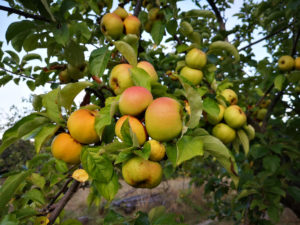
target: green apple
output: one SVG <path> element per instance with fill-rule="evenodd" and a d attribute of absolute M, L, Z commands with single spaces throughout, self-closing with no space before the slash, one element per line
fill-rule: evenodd
<path fill-rule="evenodd" d="M 145 123 L 147 131 L 150 137 L 158 141 L 167 141 L 171 140 L 176 137 L 181 133 L 183 125 L 182 122 L 182 110 L 181 106 L 177 100 L 167 97 L 161 97 L 154 100 L 148 107 L 145 114 Z"/>
<path fill-rule="evenodd" d="M 112 70 L 110 74 L 109 83 L 110 86 L 113 90 L 116 95 L 118 95 L 122 93 L 123 91 L 129 87 L 133 86 L 133 81 L 132 81 L 130 73 L 130 69 L 133 67 L 129 64 L 117 64 Z"/>
<path fill-rule="evenodd" d="M 202 81 L 203 75 L 202 71 L 200 70 L 191 68 L 187 66 L 186 66 L 182 68 L 180 72 L 180 76 L 184 77 L 185 78 L 189 81 L 194 85 L 198 85 Z"/>
<path fill-rule="evenodd" d="M 166 149 L 165 151 L 165 146 L 159 142 L 155 140 L 151 139 L 153 140 L 149 140 L 148 143 L 150 144 L 151 148 L 150 157 L 149 155 L 149 160 L 154 161 L 159 161 L 163 159 L 165 155 Z"/>
<path fill-rule="evenodd" d="M 136 17 L 132 15 L 128 15 L 124 21 L 124 23 L 126 34 L 137 34 L 135 35 L 139 36 L 140 32 L 141 23 L 139 19 Z"/>
<path fill-rule="evenodd" d="M 71 78 L 67 70 L 67 69 L 64 70 L 59 73 L 59 79 L 62 84 L 65 84 L 70 82 L 71 80 Z"/>
<path fill-rule="evenodd" d="M 238 97 L 236 93 L 231 89 L 226 89 L 222 91 L 221 94 L 230 105 L 234 105 L 237 104 L 238 100 Z"/>
<path fill-rule="evenodd" d="M 124 28 L 122 19 L 116 14 L 114 13 L 108 13 L 104 15 L 101 21 L 100 26 L 102 33 L 111 37 L 116 40 L 120 38 L 123 33 L 123 30 Z"/>
<path fill-rule="evenodd" d="M 139 68 L 140 68 L 144 69 L 147 72 L 150 77 L 151 83 L 156 83 L 154 82 L 158 81 L 158 76 L 156 71 L 152 64 L 146 61 L 142 61 L 137 64 L 138 69 Z"/>
<path fill-rule="evenodd" d="M 121 129 L 124 122 L 125 122 L 127 118 L 133 134 L 134 132 L 138 140 L 139 145 L 143 145 L 145 142 L 147 138 L 147 136 L 145 128 L 143 124 L 136 118 L 132 116 L 126 115 L 124 115 L 118 120 L 115 126 L 115 133 L 122 141 L 123 139 Z"/>
<path fill-rule="evenodd" d="M 206 54 L 202 51 L 196 48 L 194 48 L 188 52 L 185 57 L 185 59 L 186 65 L 190 67 L 191 68 L 197 69 L 201 69 L 205 66 L 207 62 L 207 58 Z"/>
<path fill-rule="evenodd" d="M 224 112 L 224 119 L 227 124 L 231 127 L 236 129 L 242 127 L 246 122 L 247 118 L 245 114 L 241 108 L 239 106 L 235 105 L 230 105 L 232 106 L 227 107 Z"/>
<path fill-rule="evenodd" d="M 223 118 L 224 113 L 225 109 L 226 108 L 222 105 L 221 104 L 217 105 L 219 106 L 219 113 L 217 117 L 215 116 L 211 116 L 213 115 L 208 114 L 207 118 L 209 123 L 213 125 L 214 125 L 220 122 Z"/>
<path fill-rule="evenodd" d="M 278 66 L 280 70 L 285 71 L 289 71 L 293 69 L 295 64 L 295 62 L 293 58 L 294 57 L 292 57 L 288 55 L 284 55 L 286 56 L 281 56 L 278 61 Z"/>
<path fill-rule="evenodd" d="M 112 12 L 118 15 L 123 21 L 128 15 L 127 11 L 123 8 L 119 6 L 118 7 L 115 11 Z"/>
<path fill-rule="evenodd" d="M 68 64 L 67 68 L 67 72 L 71 78 L 71 79 L 76 81 L 77 80 L 83 78 L 85 74 L 86 64 L 84 63 L 81 65 L 76 66 L 69 64 Z"/>
<path fill-rule="evenodd" d="M 157 186 L 161 183 L 163 172 L 162 174 L 162 169 L 161 165 L 157 162 L 153 162 L 148 160 L 146 160 L 140 157 L 135 157 L 125 162 L 122 166 L 122 174 L 124 179 L 127 184 L 136 188 L 149 188 L 149 189 L 153 188 Z"/>
<path fill-rule="evenodd" d="M 227 125 L 223 123 L 218 123 L 220 124 L 215 125 L 212 130 L 212 134 L 219 139 L 225 144 L 232 142 L 235 139 L 236 135 L 236 131 Z"/>
<path fill-rule="evenodd" d="M 149 104 L 153 101 L 153 97 L 150 91 L 147 89 L 143 87 L 137 86 L 133 86 L 128 88 L 121 94 L 119 101 L 119 108 L 122 115 L 127 115 L 136 116 L 140 114 L 145 111 Z"/>
<path fill-rule="evenodd" d="M 265 117 L 267 113 L 267 109 L 265 108 L 261 108 L 263 109 L 259 109 L 256 115 L 256 118 L 259 120 L 263 120 Z"/>

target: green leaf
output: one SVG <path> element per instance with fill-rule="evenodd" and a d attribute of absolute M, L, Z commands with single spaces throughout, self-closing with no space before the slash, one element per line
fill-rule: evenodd
<path fill-rule="evenodd" d="M 113 166 L 110 160 L 104 156 L 103 155 L 99 155 L 99 147 L 92 148 L 92 147 L 85 146 L 82 150 L 81 155 L 81 162 L 84 169 L 86 170 L 90 177 L 99 182 L 107 183 L 111 180 L 113 173 Z"/>
<path fill-rule="evenodd" d="M 82 65 L 85 61 L 84 54 L 84 49 L 86 48 L 78 44 L 73 41 L 70 41 L 64 49 L 64 54 L 65 58 L 68 62 L 70 64 L 74 66 L 78 66 Z"/>
<path fill-rule="evenodd" d="M 31 171 L 25 171 L 27 172 L 22 172 L 18 174 L 8 177 L 3 184 L 0 189 L 0 212 L 4 212 L 5 211 L 4 209 L 7 204 L 13 196 L 15 192 L 19 186 L 25 179 L 27 177 L 30 175 Z"/>
<path fill-rule="evenodd" d="M 38 54 L 34 53 L 28 53 L 30 54 L 26 54 L 22 59 L 22 62 L 26 62 L 32 60 L 38 60 L 42 61 L 42 57 Z"/>
<path fill-rule="evenodd" d="M 31 91 L 34 91 L 36 87 L 35 84 L 35 82 L 31 80 L 28 80 L 26 83 L 28 87 Z"/>
<path fill-rule="evenodd" d="M 93 51 L 92 52 L 89 59 L 89 70 L 91 74 L 100 77 L 102 76 L 107 66 L 107 64 L 110 58 L 111 53 L 108 49 L 108 48 L 104 46 L 103 48 L 97 49 Z"/>
<path fill-rule="evenodd" d="M 273 223 L 277 223 L 279 220 L 279 208 L 276 206 L 272 205 L 267 208 L 268 215 Z"/>
<path fill-rule="evenodd" d="M 297 70 L 293 71 L 292 71 L 288 74 L 287 75 L 287 79 L 290 81 L 288 82 L 296 83 L 300 81 L 300 71 L 295 71 Z"/>
<path fill-rule="evenodd" d="M 165 25 L 161 20 L 157 20 L 153 23 L 152 27 L 151 32 L 152 39 L 154 40 L 155 44 L 159 45 L 163 38 L 165 30 Z"/>
<path fill-rule="evenodd" d="M 112 201 L 117 193 L 120 187 L 118 180 L 118 177 L 116 173 L 114 173 L 111 180 L 107 183 L 95 182 L 97 189 L 104 198 L 108 201 Z"/>
<path fill-rule="evenodd" d="M 135 67 L 135 68 L 130 69 L 131 72 L 131 76 L 135 86 L 140 86 L 144 87 L 150 91 L 151 91 L 151 80 L 150 76 L 144 69 Z"/>
<path fill-rule="evenodd" d="M 18 35 L 24 33 L 24 32 L 27 33 L 28 31 L 29 30 L 34 29 L 36 26 L 34 22 L 32 21 L 27 20 L 23 20 L 23 21 L 11 23 L 7 29 L 6 34 L 6 39 L 8 43 L 14 38 Z"/>
<path fill-rule="evenodd" d="M 52 21 L 55 22 L 56 22 L 56 20 L 53 14 L 52 13 L 48 3 L 47 0 L 41 0 L 42 3 L 46 10 L 50 16 Z"/>
<path fill-rule="evenodd" d="M 81 225 L 83 224 L 79 221 L 75 219 L 69 219 L 65 220 L 65 221 L 60 224 L 62 225 Z"/>
<path fill-rule="evenodd" d="M 274 85 L 276 89 L 280 91 L 282 90 L 282 86 L 284 82 L 286 79 L 284 75 L 280 74 L 281 75 L 277 75 L 274 81 Z"/>
<path fill-rule="evenodd" d="M 250 195 L 256 194 L 259 192 L 255 189 L 243 189 L 236 198 L 236 201 L 240 201 L 239 200 Z"/>
<path fill-rule="evenodd" d="M 123 123 L 121 129 L 121 133 L 123 142 L 124 142 L 131 146 L 138 147 L 139 145 L 138 140 L 136 135 L 132 130 L 129 121 L 129 116 Z"/>
<path fill-rule="evenodd" d="M 287 190 L 286 192 L 293 197 L 293 198 L 296 202 L 300 202 L 300 188 L 296 186 L 288 186 Z"/>
<path fill-rule="evenodd" d="M 206 10 L 193 9 L 189 11 L 188 10 L 185 14 L 184 12 L 184 16 L 189 17 L 198 17 L 211 18 L 215 19 L 216 18 L 215 15 L 212 11 Z"/>
<path fill-rule="evenodd" d="M 150 224 L 147 214 L 143 212 L 140 211 L 136 214 L 138 214 L 138 218 L 135 220 L 134 225 L 150 225 Z"/>
<path fill-rule="evenodd" d="M 42 192 L 37 189 L 32 189 L 28 191 L 24 194 L 24 196 L 23 197 L 29 201 L 30 200 L 38 203 L 42 205 L 43 204 L 45 204 L 45 199 L 42 193 Z"/>
<path fill-rule="evenodd" d="M 152 223 L 157 219 L 162 216 L 166 213 L 166 209 L 165 206 L 160 206 L 153 208 L 149 211 L 148 215 L 149 219 L 151 222 Z"/>
<path fill-rule="evenodd" d="M 18 54 L 15 53 L 15 52 L 8 50 L 4 52 L 8 53 L 11 57 L 12 59 L 16 64 L 19 64 L 20 60 Z"/>
<path fill-rule="evenodd" d="M 197 90 L 196 90 L 188 84 L 186 83 L 181 79 L 180 80 L 180 81 L 185 91 L 186 95 L 186 97 L 190 106 L 191 113 L 190 118 L 186 125 L 190 128 L 194 128 L 198 126 L 200 118 L 202 114 L 202 100 L 201 96 Z"/>
<path fill-rule="evenodd" d="M 58 88 L 49 92 L 43 96 L 42 103 L 43 105 L 46 109 L 46 113 L 48 117 L 49 118 L 53 121 L 57 123 L 62 125 L 64 122 L 61 113 L 61 108 L 58 101 L 59 97 L 60 89 Z"/>
<path fill-rule="evenodd" d="M 228 172 L 230 175 L 236 187 L 237 187 L 239 182 L 238 171 L 234 156 L 232 154 L 222 142 L 217 138 L 213 136 L 209 135 L 204 135 L 206 136 L 199 136 L 199 138 L 203 141 L 204 145 L 204 151 L 216 158 L 221 164 Z"/>
<path fill-rule="evenodd" d="M 270 155 L 263 158 L 263 167 L 267 170 L 274 173 L 279 167 L 280 165 L 280 158 L 278 156 L 272 155 Z"/>
<path fill-rule="evenodd" d="M 53 32 L 55 41 L 59 44 L 63 45 L 64 46 L 65 46 L 69 39 L 70 34 L 69 31 L 68 26 L 67 24 L 63 24 L 58 28 L 56 28 Z"/>
<path fill-rule="evenodd" d="M 141 157 L 146 160 L 148 160 L 151 152 L 151 146 L 149 142 L 146 142 L 143 146 L 143 147 L 140 151 L 140 149 L 134 151 L 135 154 Z"/>
<path fill-rule="evenodd" d="M 70 110 L 70 109 L 75 98 L 82 90 L 88 87 L 94 85 L 90 82 L 86 81 L 81 81 L 83 82 L 70 83 L 65 86 L 59 93 L 59 104 L 65 108 L 66 110 Z"/>
<path fill-rule="evenodd" d="M 48 125 L 44 125 L 37 135 L 35 137 L 35 144 L 34 142 L 36 152 L 39 153 L 41 148 L 43 144 L 53 136 L 59 128 L 61 126 L 59 126 L 52 124 L 46 124 Z"/>
<path fill-rule="evenodd" d="M 32 173 L 30 179 L 32 183 L 41 189 L 43 189 L 45 185 L 46 181 L 44 177 L 37 173 Z"/>
<path fill-rule="evenodd" d="M 49 122 L 49 119 L 45 117 L 40 116 L 37 114 L 30 114 L 30 115 L 23 118 L 16 123 L 15 122 L 14 126 L 5 131 L 2 138 L 2 143 L 0 147 L 0 154 L 9 146 L 13 143 L 34 130 L 39 127 L 43 126 L 44 124 Z"/>
<path fill-rule="evenodd" d="M 180 138 L 176 145 L 177 145 L 177 155 L 176 164 L 177 166 L 181 164 L 183 162 L 191 159 L 196 156 L 202 156 L 203 154 L 203 142 L 200 137 L 184 136 L 181 138 Z"/>
<path fill-rule="evenodd" d="M 71 29 L 72 29 L 74 33 L 79 33 L 87 42 L 90 38 L 92 33 L 91 32 L 89 29 L 89 28 L 86 22 L 82 22 L 80 23 L 76 22 L 71 25 Z"/>
<path fill-rule="evenodd" d="M 118 155 L 114 163 L 115 165 L 121 163 L 122 163 L 130 159 L 134 156 L 133 151 L 136 150 L 136 147 L 128 147 L 127 149 L 123 149 Z"/>
<path fill-rule="evenodd" d="M 169 34 L 171 35 L 175 35 L 177 30 L 177 27 L 178 25 L 176 20 L 171 20 L 167 22 L 166 28 Z"/>
<path fill-rule="evenodd" d="M 0 222 L 0 225 L 19 225 L 19 221 L 16 217 L 16 215 L 12 214 L 8 214 L 7 216 L 6 214 Z"/>
<path fill-rule="evenodd" d="M 220 114 L 220 109 L 218 103 L 214 100 L 208 97 L 203 100 L 203 110 L 207 113 L 214 117 L 214 118 L 218 118 L 219 112 Z"/>
<path fill-rule="evenodd" d="M 169 159 L 172 164 L 174 168 L 175 166 L 176 168 L 177 160 L 177 146 L 173 144 L 167 143 L 166 148 L 166 153 L 168 157 L 168 161 Z"/>
<path fill-rule="evenodd" d="M 40 39 L 41 35 L 39 34 L 29 34 L 26 38 L 23 43 L 23 47 L 26 52 L 31 51 L 37 49 L 39 46 L 38 40 Z"/>
<path fill-rule="evenodd" d="M 127 43 L 123 41 L 118 41 L 114 42 L 114 44 L 117 49 L 125 58 L 129 63 L 130 64 L 135 67 L 137 64 L 137 55 L 135 51 L 132 46 Z"/>
<path fill-rule="evenodd" d="M 249 140 L 248 136 L 245 132 L 245 131 L 241 129 L 237 131 L 238 136 L 240 141 L 242 145 L 246 156 L 248 155 L 249 151 Z"/>

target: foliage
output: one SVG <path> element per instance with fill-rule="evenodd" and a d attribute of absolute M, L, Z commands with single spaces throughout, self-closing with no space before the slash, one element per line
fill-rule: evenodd
<path fill-rule="evenodd" d="M 98 205 L 102 197 L 111 202 L 120 187 L 118 180 L 122 163 L 137 155 L 146 159 L 149 157 L 149 149 L 138 145 L 137 138 L 127 120 L 121 128 L 123 142 L 115 138 L 114 129 L 116 121 L 120 116 L 118 109 L 118 98 L 109 86 L 109 75 L 115 65 L 128 62 L 132 65 L 131 75 L 134 85 L 142 86 L 150 90 L 154 98 L 163 97 L 173 97 L 182 105 L 183 127 L 181 135 L 166 143 L 167 158 L 161 162 L 166 179 L 175 175 L 178 169 L 187 170 L 196 186 L 204 184 L 206 193 L 213 194 L 214 216 L 220 219 L 231 216 L 237 224 L 272 224 L 278 221 L 283 204 L 292 208 L 296 212 L 300 203 L 299 166 L 299 87 L 299 71 L 283 72 L 278 69 L 276 63 L 280 56 L 300 54 L 299 36 L 300 2 L 296 0 L 280 1 L 244 1 L 239 12 L 232 16 L 240 22 L 229 30 L 225 30 L 224 21 L 221 15 L 232 6 L 233 1 L 209 0 L 205 3 L 194 1 L 196 7 L 187 12 L 182 12 L 175 1 L 146 1 L 138 8 L 140 1 L 120 1 L 121 6 L 127 6 L 135 12 L 142 24 L 142 31 L 147 30 L 152 39 L 147 40 L 136 35 L 124 35 L 115 41 L 101 33 L 99 23 L 105 14 L 112 11 L 112 1 L 89 0 L 85 1 L 5 0 L 10 7 L 23 12 L 27 17 L 10 24 L 6 32 L 6 41 L 10 43 L 14 50 L 0 48 L 0 86 L 6 85 L 11 79 L 17 84 L 24 81 L 33 92 L 37 86 L 51 85 L 52 91 L 34 97 L 33 102 L 34 112 L 23 117 L 4 133 L 0 150 L 4 156 L 15 141 L 25 138 L 34 138 L 36 154 L 27 161 L 25 169 L 9 174 L 0 189 L 0 224 L 35 224 L 48 217 L 51 224 L 60 223 L 64 214 L 51 209 L 54 203 L 60 204 L 65 200 L 59 194 L 66 192 L 72 197 L 73 192 L 85 185 L 90 185 L 89 205 Z M 70 114 L 78 108 L 74 103 L 74 99 L 83 89 L 86 94 L 81 106 L 96 109 L 101 107 L 96 117 L 95 128 L 100 141 L 94 145 L 84 145 L 81 154 L 81 165 L 71 166 L 49 155 L 49 141 L 57 134 L 66 131 L 66 121 Z M 248 123 L 253 125 L 257 134 L 254 140 L 249 127 L 238 128 L 236 140 L 226 145 L 210 134 L 213 126 L 207 122 L 207 115 L 217 116 L 219 112 L 218 104 L 228 104 L 220 92 L 230 87 L 238 94 L 240 107 L 247 112 Z M 140 211 L 135 218 L 126 218 L 110 210 L 103 224 L 160 224 L 164 221 L 173 224 L 181 220 L 158 208 L 146 214 Z M 187 52 L 193 48 L 199 48 L 207 54 L 208 65 L 203 68 L 204 77 L 201 85 L 193 85 L 190 81 L 179 75 Z M 273 58 L 255 59 L 253 47 L 257 32 L 266 37 L 264 47 Z M 150 81 L 147 72 L 135 67 L 138 61 L 147 61 L 154 65 L 159 77 L 158 83 Z M 80 166 L 89 174 L 89 181 L 81 184 L 67 177 Z M 264 118 L 261 122 L 256 116 L 262 100 L 271 99 Z M 77 77 L 72 77 L 67 85 L 60 79 L 60 72 L 69 71 L 75 68 Z M 152 7 L 160 8 L 156 18 L 153 22 L 148 16 Z M 46 49 L 46 56 L 40 55 L 37 49 Z M 22 58 L 20 52 L 27 52 Z"/>

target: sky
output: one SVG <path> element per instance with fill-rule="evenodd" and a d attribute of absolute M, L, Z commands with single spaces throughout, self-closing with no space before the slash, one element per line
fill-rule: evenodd
<path fill-rule="evenodd" d="M 22 109 L 25 108 L 31 109 L 31 105 L 28 101 L 30 95 L 37 94 L 41 94 L 46 92 L 50 90 L 49 84 L 44 87 L 39 87 L 33 92 L 27 87 L 26 82 L 22 82 L 18 85 L 11 81 L 4 86 L 0 87 L 0 124 L 5 124 L 11 113 L 11 108 L 14 104 L 20 111 L 21 114 L 24 110 Z M 0 10 L 0 19 L 1 23 L 0 30 L 0 41 L 3 41 L 3 50 L 12 50 L 10 43 L 8 46 L 5 38 L 5 34 L 8 27 L 11 23 L 17 21 L 25 19 L 24 17 L 19 17 L 13 14 L 7 17 L 7 12 Z M 236 25 L 239 21 L 233 15 L 238 12 L 242 5 L 243 1 L 239 0 L 235 0 L 231 8 L 225 12 L 226 24 L 226 29 L 230 29 Z M 268 55 L 263 46 L 266 42 L 261 42 L 253 47 L 256 58 L 258 60 L 262 59 Z M 187 11 L 191 9 L 197 7 L 190 1 L 182 1 L 178 3 L 178 7 L 183 11 Z M 113 11 L 117 6 L 117 1 L 115 0 L 112 9 Z M 38 54 L 45 54 L 45 51 L 39 49 Z M 20 59 L 25 53 L 23 50 L 19 55 Z M 2 5 L 8 6 L 7 3 L 2 1 L 1 4 Z M 1 137 L 3 132 L 0 125 L 0 137 Z M 81 95 L 76 99 L 82 98 L 83 94 L 82 92 Z M 261 38 L 258 34 L 257 39 Z M 24 99 L 27 100 L 27 102 L 24 102 Z M 230 42 L 230 35 L 229 40 Z"/>

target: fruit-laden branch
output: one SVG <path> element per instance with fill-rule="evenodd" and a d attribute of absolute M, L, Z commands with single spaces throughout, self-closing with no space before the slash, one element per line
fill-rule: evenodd
<path fill-rule="evenodd" d="M 142 4 L 142 0 L 137 0 L 137 3 L 134 10 L 134 16 L 138 17 L 139 13 L 140 13 Z"/>
<path fill-rule="evenodd" d="M 81 183 L 75 180 L 74 181 L 64 196 L 58 203 L 56 207 L 52 213 L 50 215 L 49 219 L 49 223 L 47 224 L 51 225 L 54 224 L 54 223 L 56 219 L 59 215 L 60 213 L 66 205 L 70 199 L 71 199 L 78 189 Z"/>
<path fill-rule="evenodd" d="M 44 17 L 37 15 L 35 15 L 25 12 L 15 9 L 7 7 L 0 5 L 0 10 L 7 11 L 7 12 L 17 14 L 25 17 L 28 18 L 34 19 L 50 23 L 51 21 L 48 19 Z"/>
<path fill-rule="evenodd" d="M 222 31 L 226 31 L 225 24 L 223 19 L 220 13 L 220 12 L 217 7 L 214 1 L 215 0 L 207 0 L 207 1 L 211 7 L 215 14 L 220 27 L 221 32 Z M 227 35 L 225 38 L 226 41 L 228 41 Z"/>
<path fill-rule="evenodd" d="M 271 33 L 268 35 L 256 41 L 251 43 L 244 47 L 243 47 L 237 51 L 242 51 L 254 45 L 271 37 L 276 35 L 276 34 L 280 33 L 288 28 L 292 25 L 292 24 L 293 23 L 289 24 L 286 26 L 272 33 Z"/>

